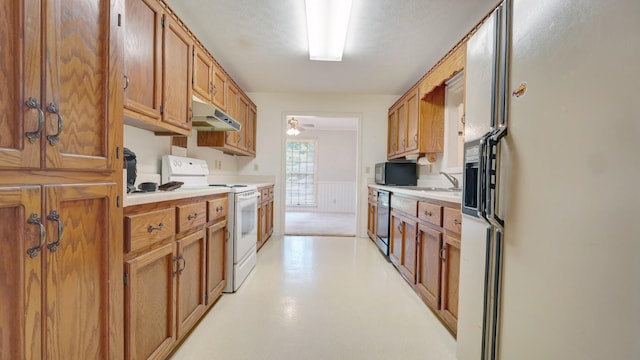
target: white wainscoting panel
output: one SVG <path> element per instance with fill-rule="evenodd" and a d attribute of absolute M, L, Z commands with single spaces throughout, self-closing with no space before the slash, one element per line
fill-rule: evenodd
<path fill-rule="evenodd" d="M 318 181 L 317 206 L 317 211 L 322 212 L 338 212 L 355 213 L 356 199 L 356 182 L 345 182 L 323 181 Z"/>

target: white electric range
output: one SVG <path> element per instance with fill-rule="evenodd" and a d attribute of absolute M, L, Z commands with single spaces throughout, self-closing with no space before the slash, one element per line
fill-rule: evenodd
<path fill-rule="evenodd" d="M 208 184 L 208 178 L 209 172 L 207 162 L 203 160 L 171 155 L 165 155 L 162 159 L 162 182 L 179 181 L 185 183 L 174 191 L 181 191 L 198 190 L 213 187 L 227 187 L 230 191 L 228 206 L 227 224 L 228 234 L 226 250 L 226 287 L 223 292 L 230 293 L 235 292 L 240 286 L 254 267 L 256 262 L 257 224 L 257 211 L 258 193 L 256 185 L 244 184 Z"/>

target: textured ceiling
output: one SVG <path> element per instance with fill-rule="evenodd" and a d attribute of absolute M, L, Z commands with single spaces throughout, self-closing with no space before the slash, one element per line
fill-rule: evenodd
<path fill-rule="evenodd" d="M 405 92 L 487 13 L 497 4 L 497 0 L 354 0 L 349 30 L 342 62 L 318 62 L 308 60 L 304 0 L 166 0 L 225 69 L 246 92 L 331 92 L 399 95 Z"/>

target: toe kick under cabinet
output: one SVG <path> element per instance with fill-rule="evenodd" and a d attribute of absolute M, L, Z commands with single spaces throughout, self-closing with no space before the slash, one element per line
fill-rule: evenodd
<path fill-rule="evenodd" d="M 391 199 L 390 236 L 390 261 L 451 332 L 455 336 L 457 332 L 460 255 L 461 213 L 459 204 L 428 199 L 407 197 L 393 193 Z"/>
<path fill-rule="evenodd" d="M 165 359 L 219 297 L 225 285 L 224 258 L 227 235 L 226 223 L 227 207 L 227 193 L 203 197 L 192 198 L 131 206 L 124 209 L 125 349 L 125 359 Z"/>

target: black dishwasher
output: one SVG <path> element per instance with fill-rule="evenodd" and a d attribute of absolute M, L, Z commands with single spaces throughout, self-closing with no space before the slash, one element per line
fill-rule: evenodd
<path fill-rule="evenodd" d="M 389 234 L 390 212 L 390 194 L 388 191 L 378 190 L 377 203 L 377 211 L 378 215 L 377 219 L 376 242 L 379 248 L 388 260 L 389 258 Z"/>

